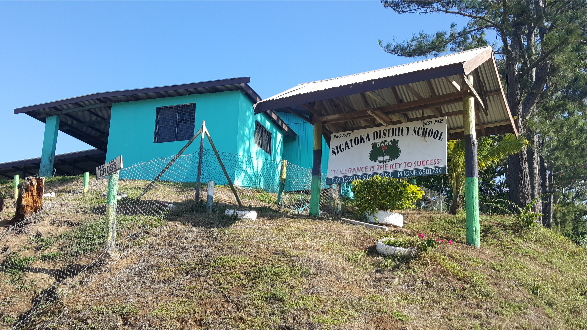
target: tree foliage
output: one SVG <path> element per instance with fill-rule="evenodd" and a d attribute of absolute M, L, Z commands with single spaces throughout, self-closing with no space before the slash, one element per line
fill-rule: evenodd
<path fill-rule="evenodd" d="M 497 136 L 485 137 L 480 138 L 478 144 L 478 162 L 479 170 L 482 171 L 504 159 L 508 156 L 517 153 L 526 148 L 528 141 L 522 137 L 517 137 L 511 133 L 500 137 Z M 447 144 L 448 167 L 447 172 L 452 191 L 453 198 L 450 209 L 451 213 L 455 214 L 459 207 L 459 202 L 465 179 L 465 146 L 463 140 L 450 140 Z"/>
<path fill-rule="evenodd" d="M 557 162 L 571 162 L 573 150 L 569 141 L 577 141 L 577 132 L 569 132 L 570 123 L 582 126 L 585 119 L 582 110 L 569 115 L 568 109 L 579 108 L 585 105 L 585 59 L 587 52 L 587 2 L 583 0 L 441 0 L 437 1 L 413 0 L 382 0 L 384 7 L 401 14 L 421 14 L 440 13 L 466 19 L 466 24 L 460 28 L 452 23 L 448 29 L 431 33 L 419 32 L 406 41 L 380 42 L 381 47 L 388 53 L 401 56 L 433 56 L 488 45 L 487 34 L 494 33 L 498 41 L 492 45 L 497 56 L 499 69 L 505 86 L 506 96 L 518 132 L 529 140 L 529 148 L 508 157 L 506 176 L 510 200 L 523 207 L 534 200 L 540 201 L 543 193 L 552 194 L 553 187 L 549 187 L 551 180 L 547 177 L 556 171 Z M 552 149 L 564 158 L 556 161 L 545 152 L 544 145 L 552 145 Z M 568 175 L 576 179 L 583 172 L 575 165 L 575 173 Z M 544 138 L 549 134 L 554 135 L 558 126 L 558 137 Z M 543 207 L 539 201 L 534 209 L 539 212 Z M 587 141 L 581 131 L 579 141 Z"/>

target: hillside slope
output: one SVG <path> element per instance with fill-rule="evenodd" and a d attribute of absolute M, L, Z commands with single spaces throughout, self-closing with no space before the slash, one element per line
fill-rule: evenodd
<path fill-rule="evenodd" d="M 325 219 L 312 219 L 282 214 L 267 207 L 259 208 L 261 217 L 256 220 L 238 220 L 216 213 L 206 216 L 197 206 L 166 214 L 165 221 L 146 218 L 123 218 L 121 227 L 134 225 L 143 235 L 120 235 L 121 255 L 119 259 L 104 260 L 58 286 L 55 302 L 46 305 L 25 328 L 88 329 L 154 328 L 263 329 L 587 329 L 587 251 L 549 230 L 538 227 L 521 229 L 513 217 L 481 216 L 481 249 L 465 245 L 465 217 L 411 211 L 406 213 L 405 226 L 385 232 Z M 21 267 L 16 267 L 14 251 L 0 254 L 4 267 L 0 274 L 0 329 L 10 328 L 22 314 L 34 304 L 34 297 L 55 280 L 49 276 L 32 270 L 70 267 L 65 256 L 76 235 L 64 236 L 64 232 L 78 232 L 98 220 L 85 219 L 83 207 L 74 214 L 60 216 L 60 221 L 80 221 L 79 225 L 63 226 L 60 233 L 43 232 L 42 228 L 55 219 L 43 219 L 20 234 L 19 261 L 43 242 L 44 255 L 59 252 L 60 257 L 31 259 Z M 440 241 L 437 247 L 410 259 L 383 258 L 375 250 L 375 242 L 382 237 L 416 237 L 420 233 Z M 99 236 L 93 244 L 102 244 Z M 1 215 L 6 220 L 9 209 Z M 83 257 L 88 249 L 76 263 L 83 263 Z M 15 273 L 22 275 L 15 281 Z"/>

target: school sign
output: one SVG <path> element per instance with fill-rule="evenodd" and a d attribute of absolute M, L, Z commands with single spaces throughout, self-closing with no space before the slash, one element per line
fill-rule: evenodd
<path fill-rule="evenodd" d="M 447 121 L 445 117 L 435 119 L 411 122 L 398 125 L 371 128 L 332 134 L 327 176 L 327 184 L 349 183 L 356 179 L 366 179 L 375 175 L 398 178 L 418 176 L 442 174 L 446 173 L 447 156 L 446 152 L 447 136 Z"/>

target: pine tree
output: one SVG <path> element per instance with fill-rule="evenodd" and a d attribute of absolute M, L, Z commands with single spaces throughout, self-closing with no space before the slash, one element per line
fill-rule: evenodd
<path fill-rule="evenodd" d="M 511 200 L 521 206 L 525 206 L 533 200 L 540 200 L 545 187 L 543 178 L 547 177 L 548 170 L 540 151 L 541 140 L 538 132 L 532 125 L 544 109 L 545 99 L 556 94 L 558 90 L 551 90 L 551 82 L 559 74 L 566 76 L 576 71 L 576 67 L 563 59 L 584 54 L 587 37 L 587 4 L 585 0 L 450 0 L 433 1 L 412 0 L 381 0 L 385 7 L 401 14 L 410 13 L 426 14 L 431 13 L 440 13 L 462 17 L 468 20 L 465 26 L 460 29 L 453 23 L 450 27 L 450 31 L 441 31 L 431 34 L 422 32 L 403 42 L 385 44 L 380 40 L 381 47 L 390 54 L 412 57 L 417 56 L 435 56 L 448 52 L 463 50 L 488 45 L 486 34 L 490 30 L 497 35 L 499 42 L 493 46 L 498 57 L 502 80 L 505 84 L 506 97 L 514 118 L 518 132 L 530 141 L 530 147 L 515 155 L 509 156 L 506 175 Z M 535 206 L 535 211 L 542 212 L 542 203 L 538 202 Z"/>

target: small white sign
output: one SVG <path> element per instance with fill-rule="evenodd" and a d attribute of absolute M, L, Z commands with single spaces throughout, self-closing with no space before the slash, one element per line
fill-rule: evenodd
<path fill-rule="evenodd" d="M 447 141 L 447 119 L 446 117 L 395 125 L 384 126 L 331 134 L 329 159 L 326 184 L 332 184 L 349 183 L 356 179 L 366 179 L 375 175 L 398 178 L 440 174 L 446 173 L 447 155 L 446 151 Z"/>
<path fill-rule="evenodd" d="M 120 170 L 123 166 L 122 155 L 118 157 L 109 162 L 104 164 L 97 167 L 96 168 L 96 179 L 99 180 L 104 178 Z"/>

